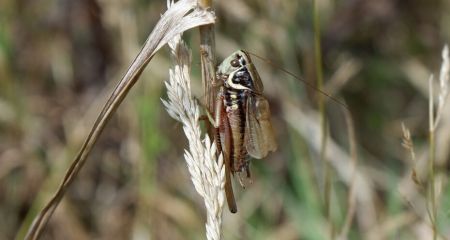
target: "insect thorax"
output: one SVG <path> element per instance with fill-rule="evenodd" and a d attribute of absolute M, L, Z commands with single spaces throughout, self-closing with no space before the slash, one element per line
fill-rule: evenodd
<path fill-rule="evenodd" d="M 228 110 L 232 110 L 243 109 L 243 105 L 245 102 L 248 95 L 253 89 L 253 82 L 251 76 L 246 67 L 242 67 L 242 68 L 233 73 L 231 76 L 227 75 L 223 75 L 219 78 L 223 81 L 224 90 L 223 95 L 224 93 L 224 103 Z"/>

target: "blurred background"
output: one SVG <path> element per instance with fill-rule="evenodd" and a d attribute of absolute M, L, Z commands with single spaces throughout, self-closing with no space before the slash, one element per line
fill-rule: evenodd
<path fill-rule="evenodd" d="M 380 0 L 376 1 L 358 0 L 335 1 L 321 0 L 317 2 L 320 18 L 323 75 L 326 91 L 347 104 L 353 119 L 354 138 L 350 137 L 344 108 L 327 97 L 326 117 L 329 135 L 326 148 L 329 171 L 320 159 L 320 133 L 317 91 L 263 61 L 253 59 L 261 75 L 270 104 L 279 149 L 265 159 L 252 161 L 253 184 L 244 189 L 235 184 L 239 213 L 231 214 L 225 208 L 223 228 L 224 239 L 328 239 L 343 235 L 350 239 L 432 239 L 424 188 L 427 177 L 426 165 L 428 150 L 428 79 L 431 74 L 439 75 L 442 48 L 450 39 L 450 2 L 443 0 Z M 166 0 L 8 0 L 0 2 L 0 239 L 21 238 L 35 215 L 55 191 L 72 159 L 76 154 L 112 89 L 122 76 L 166 8 Z M 167 49 L 163 49 L 153 60 L 105 130 L 80 174 L 47 226 L 43 239 L 205 239 L 205 212 L 202 200 L 194 190 L 183 157 L 187 143 L 180 124 L 171 119 L 162 106 L 160 98 L 165 98 L 164 84 L 171 63 Z M 264 57 L 314 84 L 316 80 L 313 17 L 313 2 L 300 0 L 244 1 L 216 1 L 216 45 L 219 62 L 237 49 L 244 49 Z M 450 192 L 447 175 L 450 128 L 448 104 L 436 135 L 436 180 L 438 200 L 438 228 L 441 238 L 450 237 Z M 198 52 L 199 32 L 195 28 L 184 35 L 194 54 L 192 70 L 194 93 L 202 98 Z M 410 129 L 416 155 L 415 162 L 402 146 L 401 121 Z M 418 184 L 411 177 L 412 169 L 417 169 Z M 330 201 L 325 201 L 323 195 L 329 185 Z M 357 151 L 349 150 L 353 139 Z"/>

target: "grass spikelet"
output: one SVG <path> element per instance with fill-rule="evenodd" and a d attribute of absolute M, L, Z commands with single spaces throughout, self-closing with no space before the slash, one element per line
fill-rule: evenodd
<path fill-rule="evenodd" d="M 433 99 L 434 101 L 433 79 L 433 75 L 429 79 L 429 150 L 428 169 L 429 173 L 428 178 L 429 179 L 428 196 L 427 202 L 430 209 L 430 220 L 432 224 L 433 235 L 433 239 L 437 239 L 438 232 L 437 225 L 437 206 L 435 176 L 435 157 L 436 145 L 435 141 L 436 135 L 436 130 L 440 121 L 443 111 L 448 95 L 448 83 L 450 71 L 450 67 L 449 54 L 448 46 L 445 46 L 442 52 L 442 57 L 443 61 L 441 67 L 439 79 L 440 83 L 439 87 L 438 106 L 435 114 Z"/>
<path fill-rule="evenodd" d="M 192 181 L 196 190 L 204 200 L 207 213 L 206 231 L 207 239 L 213 240 L 217 240 L 221 239 L 222 214 L 225 198 L 224 188 L 225 182 L 225 169 L 222 156 L 221 154 L 216 160 L 216 146 L 206 134 L 204 138 L 202 138 L 199 122 L 199 106 L 191 95 L 189 74 L 191 54 L 179 35 L 169 43 L 175 63 L 174 67 L 169 72 L 170 77 L 166 85 L 169 101 L 161 100 L 172 117 L 183 124 L 183 129 L 189 143 L 189 149 L 185 151 L 184 155 Z"/>
<path fill-rule="evenodd" d="M 410 156 L 412 164 L 411 177 L 415 184 L 419 186 L 423 186 L 418 176 L 416 168 L 417 163 L 416 160 L 416 155 L 414 149 L 414 145 L 412 140 L 410 130 L 404 125 L 403 121 L 401 125 L 403 134 L 401 146 L 402 144 L 403 148 L 407 150 Z"/>

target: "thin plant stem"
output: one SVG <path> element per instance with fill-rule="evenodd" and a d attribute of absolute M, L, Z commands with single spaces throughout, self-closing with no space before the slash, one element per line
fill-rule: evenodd
<path fill-rule="evenodd" d="M 325 101 L 323 95 L 319 95 L 318 101 L 318 105 L 320 117 L 321 134 L 321 138 L 320 161 L 322 162 L 324 177 L 324 209 L 325 215 L 328 220 L 330 224 L 330 239 L 334 239 L 334 228 L 332 220 L 331 211 L 331 201 L 332 179 L 332 173 L 330 164 L 325 160 L 327 137 L 328 130 L 325 112 L 326 110 L 325 105 Z M 321 39 L 320 28 L 320 16 L 318 6 L 318 2 L 315 0 L 313 2 L 313 14 L 314 36 L 314 43 L 315 65 L 316 74 L 317 88 L 321 90 L 323 89 L 323 78 L 322 59 L 322 55 L 320 39 Z"/>
<path fill-rule="evenodd" d="M 356 210 L 356 198 L 355 194 L 356 176 L 358 159 L 356 143 L 356 138 L 353 120 L 350 111 L 344 108 L 344 114 L 346 122 L 349 145 L 351 160 L 352 175 L 350 183 L 348 198 L 347 205 L 347 211 L 344 223 L 338 239 L 348 239 L 348 235 Z"/>
<path fill-rule="evenodd" d="M 204 101 L 208 112 L 213 114 L 216 110 L 215 107 L 215 103 L 217 96 L 217 92 L 215 91 L 216 79 L 216 64 L 214 24 L 199 26 L 200 38 L 200 55 L 201 61 L 202 81 L 204 93 Z M 231 212 L 236 213 L 237 208 L 232 191 L 231 180 L 231 172 L 228 164 L 225 164 L 226 171 L 226 181 L 225 185 L 228 205 Z M 211 0 L 199 0 L 199 6 L 203 9 L 211 12 L 213 8 Z M 216 138 L 217 136 L 209 121 L 205 121 L 209 138 L 214 139 L 218 142 Z M 222 152 L 221 144 L 217 144 L 218 152 Z"/>
<path fill-rule="evenodd" d="M 429 199 L 431 207 L 431 222 L 433 230 L 433 240 L 437 240 L 437 222 L 436 218 L 437 212 L 435 194 L 435 169 L 434 165 L 435 159 L 435 139 L 434 128 L 433 131 L 430 131 L 429 136 L 429 143 L 430 147 L 429 158 L 429 167 L 430 193 Z"/>
<path fill-rule="evenodd" d="M 428 199 L 431 209 L 431 217 L 430 217 L 432 225 L 433 231 L 433 240 L 437 239 L 438 232 L 437 231 L 437 203 L 435 185 L 435 158 L 436 146 L 435 142 L 436 136 L 436 130 L 442 115 L 444 111 L 444 107 L 446 103 L 448 96 L 448 84 L 450 76 L 450 59 L 448 46 L 446 45 L 442 51 L 442 63 L 439 77 L 439 81 L 440 85 L 438 97 L 438 106 L 435 112 L 434 105 L 433 80 L 433 76 L 430 77 L 429 82 L 429 125 L 430 123 L 429 130 L 429 201 Z"/>
<path fill-rule="evenodd" d="M 215 92 L 216 91 L 212 91 L 212 86 L 215 81 L 215 71 L 216 65 L 215 58 L 216 60 L 215 49 L 215 41 L 214 24 L 210 24 L 199 27 L 200 37 L 200 52 L 202 75 L 202 81 L 204 88 L 205 104 L 210 112 L 214 112 L 214 101 L 216 97 Z M 199 0 L 199 6 L 207 11 L 212 9 L 212 0 Z"/>
<path fill-rule="evenodd" d="M 429 189 L 428 202 L 431 209 L 430 214 L 430 221 L 432 225 L 433 235 L 433 240 L 437 240 L 436 212 L 437 213 L 435 198 L 435 173 L 434 169 L 435 155 L 435 132 L 434 111 L 434 106 L 433 101 L 434 97 L 433 84 L 433 76 L 431 76 L 429 80 L 429 159 L 428 163 L 429 179 Z"/>

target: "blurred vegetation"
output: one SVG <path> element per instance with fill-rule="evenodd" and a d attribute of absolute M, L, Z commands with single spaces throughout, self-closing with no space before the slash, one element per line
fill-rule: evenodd
<path fill-rule="evenodd" d="M 0 239 L 12 239 L 20 234 L 56 188 L 72 158 L 78 150 L 106 98 L 131 62 L 166 7 L 166 1 L 132 0 L 15 0 L 0 1 Z M 443 46 L 450 41 L 450 2 L 444 0 L 412 1 L 389 0 L 367 1 L 362 0 L 318 1 L 321 24 L 324 81 L 326 90 L 347 103 L 353 118 L 358 156 L 357 172 L 365 178 L 370 195 L 358 195 L 355 217 L 348 234 L 348 239 L 432 239 L 423 190 L 413 182 L 410 175 L 413 164 L 402 145 L 401 121 L 410 128 L 417 153 L 418 177 L 426 183 L 426 171 L 420 167 L 427 161 L 428 101 L 428 78 L 431 73 L 438 74 Z M 161 105 L 160 98 L 164 96 L 163 81 L 167 79 L 170 62 L 167 52 L 163 51 L 155 57 L 98 142 L 85 167 L 48 224 L 44 239 L 204 239 L 204 221 L 203 202 L 195 192 L 189 179 L 183 156 L 183 150 L 187 144 L 180 125 L 170 118 Z M 319 136 L 306 135 L 297 129 L 313 127 L 301 118 L 295 123 L 288 121 L 286 103 L 294 106 L 308 117 L 316 117 L 317 92 L 270 65 L 254 58 L 264 82 L 266 94 L 270 102 L 279 150 L 265 159 L 252 162 L 254 183 L 244 190 L 236 186 L 239 212 L 234 215 L 226 212 L 224 218 L 224 239 L 329 239 L 330 225 L 339 235 L 349 208 L 347 202 L 350 187 L 360 184 L 345 179 L 337 164 L 332 164 L 331 223 L 325 216 L 322 196 L 324 184 L 317 151 L 310 142 Z M 216 1 L 216 44 L 219 60 L 238 49 L 245 49 L 264 57 L 314 84 L 315 80 L 312 1 L 292 1 L 288 0 L 256 1 Z M 450 192 L 447 175 L 450 117 L 445 116 L 437 133 L 437 174 L 439 193 L 438 229 L 442 236 L 450 236 Z M 327 116 L 331 136 L 336 147 L 349 156 L 348 132 L 342 107 L 328 99 Z M 198 52 L 198 30 L 184 34 L 194 51 L 194 92 L 201 98 Z M 343 162 L 338 153 L 332 161 Z"/>

